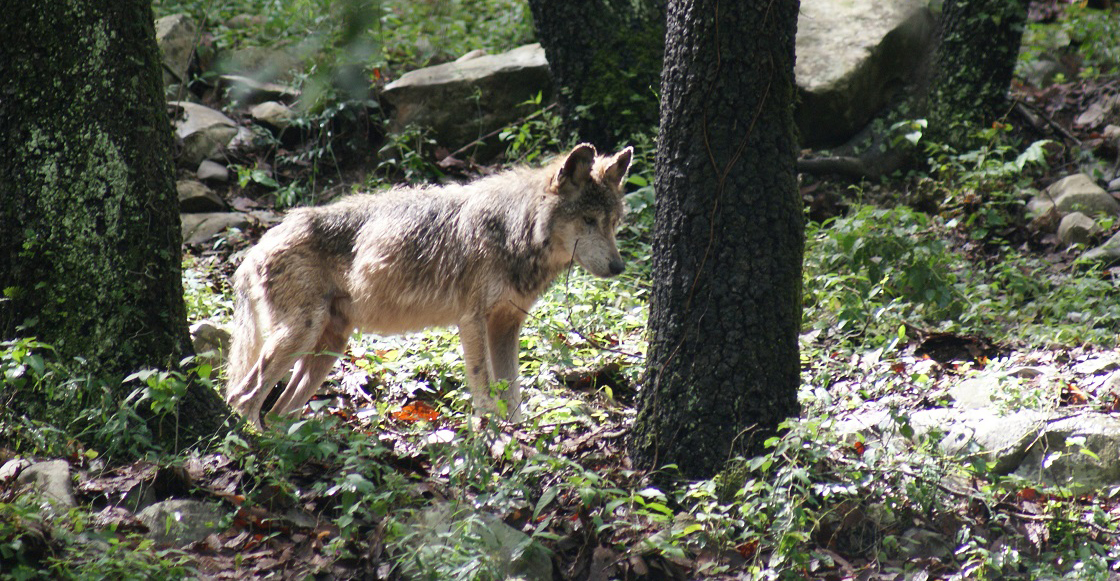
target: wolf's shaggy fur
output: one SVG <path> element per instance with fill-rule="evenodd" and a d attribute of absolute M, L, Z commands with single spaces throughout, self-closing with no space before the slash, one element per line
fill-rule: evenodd
<path fill-rule="evenodd" d="M 475 413 L 498 413 L 501 408 L 490 392 L 491 383 L 506 380 L 509 386 L 501 395 L 508 418 L 519 419 L 521 396 L 517 381 L 519 330 L 529 309 L 554 278 L 574 260 L 595 275 L 605 277 L 621 274 L 624 266 L 614 238 L 623 210 L 621 185 L 632 158 L 630 147 L 612 156 L 598 156 L 593 147 L 584 143 L 543 169 L 517 168 L 464 185 L 395 189 L 382 194 L 350 196 L 328 206 L 295 210 L 263 236 L 234 274 L 236 303 L 227 392 L 229 404 L 256 425 L 266 396 L 294 362 L 293 376 L 271 410 L 282 415 L 302 407 L 319 387 L 354 330 L 390 334 L 458 324 Z"/>

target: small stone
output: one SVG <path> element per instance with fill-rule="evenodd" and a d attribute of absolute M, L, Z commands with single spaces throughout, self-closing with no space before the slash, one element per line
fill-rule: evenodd
<path fill-rule="evenodd" d="M 226 210 L 225 202 L 212 190 L 201 182 L 192 180 L 180 180 L 176 184 L 181 212 L 188 213 L 212 212 Z"/>
<path fill-rule="evenodd" d="M 1080 212 L 1073 212 L 1063 217 L 1058 227 L 1058 234 L 1059 238 L 1063 243 L 1068 245 L 1075 244 L 1088 244 L 1094 236 L 1098 234 L 1101 230 L 1100 226 L 1091 218 Z"/>
<path fill-rule="evenodd" d="M 0 466 L 0 484 L 5 484 L 15 478 L 22 470 L 31 465 L 31 461 L 24 458 L 17 457 L 11 459 Z"/>
<path fill-rule="evenodd" d="M 221 508 L 214 504 L 196 500 L 171 499 L 157 503 L 146 508 L 135 516 L 150 530 L 148 536 L 158 543 L 175 546 L 180 548 L 202 539 L 213 532 L 218 532 L 217 528 L 225 514 Z"/>
<path fill-rule="evenodd" d="M 206 159 L 201 162 L 196 173 L 197 177 L 203 181 L 208 181 L 224 183 L 229 182 L 229 170 L 224 166 L 214 161 Z"/>
<path fill-rule="evenodd" d="M 228 351 L 231 340 L 231 335 L 229 331 L 207 320 L 203 320 L 196 323 L 190 327 L 190 333 L 194 350 L 200 361 L 210 364 L 212 368 L 220 368 L 223 364 L 225 355 Z"/>
<path fill-rule="evenodd" d="M 250 115 L 255 121 L 276 129 L 282 130 L 290 126 L 293 116 L 292 110 L 284 104 L 274 101 L 268 101 L 253 106 L 250 110 Z"/>
<path fill-rule="evenodd" d="M 220 212 L 216 213 L 181 214 L 181 219 L 183 240 L 185 244 L 200 244 L 231 228 L 242 228 L 250 224 L 250 217 L 245 214 L 236 212 L 227 213 Z"/>
<path fill-rule="evenodd" d="M 1111 193 L 1115 193 L 1120 192 L 1120 177 L 1118 177 L 1112 180 L 1111 180 L 1108 186 L 1108 191 Z"/>

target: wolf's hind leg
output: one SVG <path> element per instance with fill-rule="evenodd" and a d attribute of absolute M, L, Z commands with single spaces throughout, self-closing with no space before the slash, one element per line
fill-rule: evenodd
<path fill-rule="evenodd" d="M 499 406 L 490 393 L 490 385 L 493 375 L 490 365 L 486 320 L 482 317 L 468 316 L 460 320 L 459 329 L 468 384 L 471 394 L 473 412 L 475 416 L 490 415 L 499 415 Z"/>
<path fill-rule="evenodd" d="M 329 317 L 323 330 L 311 352 L 300 356 L 290 381 L 270 411 L 279 415 L 286 415 L 300 408 L 310 400 L 333 366 L 338 357 L 345 349 L 353 327 L 350 317 L 350 307 L 351 301 L 349 295 L 339 295 L 331 300 Z"/>
<path fill-rule="evenodd" d="M 271 336 L 266 340 L 259 357 L 249 372 L 231 392 L 230 405 L 249 420 L 253 425 L 260 427 L 259 415 L 264 402 L 272 389 L 292 365 L 298 354 L 308 352 L 314 347 L 316 339 L 321 333 L 325 313 L 319 316 L 312 312 L 295 320 L 287 320 L 279 323 Z"/>

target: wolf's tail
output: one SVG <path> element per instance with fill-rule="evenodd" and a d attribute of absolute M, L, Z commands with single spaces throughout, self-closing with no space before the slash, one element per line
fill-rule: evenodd
<path fill-rule="evenodd" d="M 232 337 L 227 370 L 226 395 L 228 401 L 233 394 L 231 391 L 247 376 L 259 357 L 263 340 L 263 331 L 260 326 L 259 316 L 250 290 L 249 281 L 240 276 L 243 272 L 239 269 L 235 276 L 235 308 L 234 308 Z"/>

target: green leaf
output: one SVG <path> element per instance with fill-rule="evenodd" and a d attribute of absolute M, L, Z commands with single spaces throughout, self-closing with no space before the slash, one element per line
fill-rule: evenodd
<path fill-rule="evenodd" d="M 544 508 L 555 499 L 559 491 L 559 487 L 553 486 L 545 490 L 535 506 L 533 517 L 535 520 Z"/>

